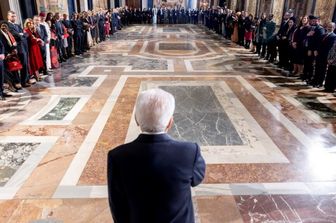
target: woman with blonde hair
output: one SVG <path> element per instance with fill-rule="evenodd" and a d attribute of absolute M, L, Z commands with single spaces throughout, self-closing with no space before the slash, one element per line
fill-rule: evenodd
<path fill-rule="evenodd" d="M 24 27 L 24 32 L 27 34 L 28 38 L 29 58 L 29 66 L 30 74 L 34 76 L 38 82 L 42 79 L 38 71 L 44 67 L 43 60 L 39 46 L 44 44 L 37 32 L 32 19 L 29 18 L 25 20 Z"/>

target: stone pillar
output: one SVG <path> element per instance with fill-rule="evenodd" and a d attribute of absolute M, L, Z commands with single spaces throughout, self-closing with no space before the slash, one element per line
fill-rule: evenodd
<path fill-rule="evenodd" d="M 148 0 L 142 0 L 142 8 L 148 8 Z"/>
<path fill-rule="evenodd" d="M 197 7 L 197 0 L 191 0 L 191 4 L 189 5 L 191 5 L 191 9 L 196 9 Z"/>
<path fill-rule="evenodd" d="M 9 0 L 9 6 L 10 10 L 15 12 L 17 16 L 17 23 L 19 24 L 23 24 L 23 23 L 21 15 L 21 11 L 20 7 L 19 0 Z M 5 20 L 6 18 L 7 20 L 7 13 L 3 15 L 6 16 Z"/>
<path fill-rule="evenodd" d="M 274 15 L 274 21 L 275 21 L 277 25 L 280 25 L 282 20 L 283 14 L 285 12 L 283 12 L 285 0 L 273 0 L 272 8 L 272 12 Z"/>
<path fill-rule="evenodd" d="M 110 0 L 110 2 L 111 8 L 115 8 L 115 1 L 114 0 Z"/>
<path fill-rule="evenodd" d="M 88 11 L 88 1 L 86 0 L 80 0 L 80 7 L 81 11 Z"/>
<path fill-rule="evenodd" d="M 321 23 L 323 24 L 329 21 L 332 21 L 334 10 L 336 6 L 336 0 L 317 0 L 314 14 L 320 17 Z"/>

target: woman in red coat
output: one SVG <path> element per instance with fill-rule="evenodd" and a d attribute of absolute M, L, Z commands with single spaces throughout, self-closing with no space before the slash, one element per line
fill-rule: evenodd
<path fill-rule="evenodd" d="M 40 37 L 37 33 L 33 23 L 33 19 L 27 19 L 24 26 L 25 27 L 24 32 L 27 33 L 28 39 L 29 52 L 29 56 L 30 74 L 31 74 L 36 77 L 36 80 L 39 81 L 41 80 L 41 77 L 39 73 L 39 70 L 43 68 L 44 66 L 40 48 L 40 45 L 43 45 L 44 43 L 40 38 Z"/>

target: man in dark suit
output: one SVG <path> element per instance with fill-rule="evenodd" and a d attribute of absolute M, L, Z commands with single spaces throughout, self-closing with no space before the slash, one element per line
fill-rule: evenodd
<path fill-rule="evenodd" d="M 43 70 L 42 69 L 44 75 L 48 75 L 46 63 L 46 44 L 48 41 L 48 36 L 47 31 L 44 25 L 41 24 L 41 20 L 40 16 L 35 15 L 33 19 L 36 30 L 40 38 L 44 43 L 45 44 L 40 45 L 41 53 L 42 54 L 44 67 Z"/>
<path fill-rule="evenodd" d="M 321 43 L 319 44 L 317 56 L 316 58 L 315 73 L 313 78 L 311 84 L 316 87 L 321 87 L 323 84 L 326 75 L 328 60 L 328 55 L 330 50 L 334 44 L 336 40 L 336 35 L 333 31 L 335 28 L 335 23 L 329 22 L 327 26 L 327 33 L 326 33 L 322 36 Z"/>
<path fill-rule="evenodd" d="M 65 62 L 67 58 L 66 59 L 64 44 L 63 46 L 64 36 L 64 32 L 63 25 L 61 22 L 61 17 L 59 13 L 55 13 L 54 17 L 55 23 L 55 29 L 57 38 L 56 43 L 57 50 L 59 55 L 59 62 Z"/>
<path fill-rule="evenodd" d="M 67 30 L 68 36 L 67 38 L 68 46 L 66 49 L 66 53 L 68 58 L 69 58 L 73 56 L 72 52 L 73 44 L 73 28 L 70 20 L 69 19 L 67 14 L 63 14 L 63 18 L 62 22 L 64 26 Z"/>
<path fill-rule="evenodd" d="M 32 86 L 28 83 L 29 78 L 28 67 L 28 48 L 27 37 L 24 35 L 23 30 L 20 25 L 16 24 L 15 25 L 16 19 L 16 13 L 12 11 L 9 11 L 7 15 L 8 23 L 7 23 L 9 30 L 14 37 L 17 43 L 18 56 L 23 67 L 20 72 L 21 86 L 24 87 L 28 87 Z"/>
<path fill-rule="evenodd" d="M 304 62 L 304 72 L 303 79 L 307 81 L 310 85 L 311 84 L 311 80 L 313 76 L 314 67 L 313 65 L 316 58 L 318 54 L 318 50 L 322 40 L 322 36 L 323 36 L 325 32 L 323 27 L 319 24 L 319 20 L 317 16 L 310 15 L 309 18 L 310 29 L 307 35 L 307 54 L 305 55 Z"/>
<path fill-rule="evenodd" d="M 100 42 L 105 41 L 105 31 L 104 27 L 105 21 L 105 15 L 103 10 L 101 9 L 99 13 L 98 21 L 99 33 Z"/>
<path fill-rule="evenodd" d="M 116 223 L 164 223 L 168 222 L 183 223 L 194 223 L 194 214 L 190 187 L 200 184 L 204 177 L 205 171 L 205 162 L 201 155 L 199 146 L 195 143 L 174 141 L 166 132 L 171 128 L 173 121 L 173 115 L 175 107 L 175 99 L 171 94 L 160 89 L 153 89 L 142 92 L 138 97 L 136 105 L 135 118 L 137 123 L 140 127 L 142 132 L 133 142 L 119 146 L 108 153 L 108 183 L 109 203 L 114 221 Z"/>

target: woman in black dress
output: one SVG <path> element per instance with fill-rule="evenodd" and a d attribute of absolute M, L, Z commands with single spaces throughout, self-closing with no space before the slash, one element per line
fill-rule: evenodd
<path fill-rule="evenodd" d="M 307 32 L 308 34 L 309 30 L 308 16 L 304 16 L 303 18 L 302 16 L 300 23 L 298 27 L 295 31 L 293 35 L 292 45 L 293 51 L 293 58 L 294 69 L 293 74 L 300 74 L 302 77 L 303 73 L 304 55 L 307 53 L 305 43 L 306 45 Z"/>

